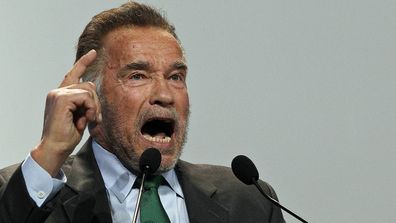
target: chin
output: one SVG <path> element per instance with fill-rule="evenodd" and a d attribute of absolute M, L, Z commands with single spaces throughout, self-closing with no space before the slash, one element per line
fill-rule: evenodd
<path fill-rule="evenodd" d="M 174 168 L 178 161 L 180 156 L 180 152 L 176 154 L 171 156 L 167 155 L 163 156 L 162 159 L 161 164 L 157 172 L 158 173 L 163 173 L 168 171 Z"/>

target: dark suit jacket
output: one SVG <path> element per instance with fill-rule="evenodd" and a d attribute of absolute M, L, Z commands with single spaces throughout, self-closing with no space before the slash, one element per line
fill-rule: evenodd
<path fill-rule="evenodd" d="M 110 209 L 105 187 L 91 148 L 91 140 L 89 140 L 76 156 L 72 156 L 64 165 L 63 169 L 68 178 L 67 183 L 53 199 L 45 204 L 43 208 L 38 208 L 27 192 L 20 165 L 13 165 L 0 171 L 0 223 L 40 222 L 61 223 L 71 222 L 75 223 L 92 222 L 108 223 L 112 222 Z M 261 196 L 254 186 L 245 185 L 235 178 L 229 168 L 210 165 L 196 165 L 180 160 L 175 168 L 179 180 L 184 194 L 189 217 L 191 223 L 214 223 L 239 222 L 248 223 L 269 222 L 273 223 L 284 222 L 281 211 Z M 265 192 L 276 199 L 275 191 L 266 183 L 260 182 Z"/>

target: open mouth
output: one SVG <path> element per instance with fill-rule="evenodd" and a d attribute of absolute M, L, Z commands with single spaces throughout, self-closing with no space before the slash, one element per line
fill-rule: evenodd
<path fill-rule="evenodd" d="M 147 120 L 143 125 L 141 129 L 141 132 L 144 138 L 148 140 L 148 141 L 160 143 L 169 143 L 175 130 L 175 122 L 173 119 L 153 118 L 154 119 Z"/>

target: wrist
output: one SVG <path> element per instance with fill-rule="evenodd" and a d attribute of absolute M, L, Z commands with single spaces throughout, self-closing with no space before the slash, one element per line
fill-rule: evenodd
<path fill-rule="evenodd" d="M 51 146 L 43 143 L 42 141 L 39 145 L 34 148 L 31 152 L 31 156 L 37 163 L 53 177 L 57 176 L 63 164 L 69 155 L 69 153 L 60 152 L 55 149 L 51 148 Z"/>

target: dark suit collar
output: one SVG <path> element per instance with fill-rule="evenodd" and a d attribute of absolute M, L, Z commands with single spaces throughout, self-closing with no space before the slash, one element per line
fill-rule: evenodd
<path fill-rule="evenodd" d="M 197 171 L 192 164 L 179 160 L 179 161 L 175 168 L 180 183 L 182 187 L 188 212 L 190 223 L 223 222 L 228 222 L 228 217 L 229 213 L 227 209 L 221 205 L 219 201 L 216 199 L 217 187 L 204 176 L 201 171 Z"/>
<path fill-rule="evenodd" d="M 112 222 L 111 214 L 106 190 L 92 150 L 92 139 L 90 138 L 84 145 L 74 158 L 70 168 L 65 170 L 68 180 L 66 184 L 67 190 L 61 190 L 60 199 L 67 216 L 72 223 L 83 222 L 89 222 L 108 223 Z M 191 223 L 199 223 L 216 222 L 223 223 L 228 222 L 229 212 L 216 198 L 217 188 L 213 183 L 191 164 L 180 160 L 175 168 L 176 173 L 184 194 L 189 217 Z"/>
<path fill-rule="evenodd" d="M 65 211 L 69 218 L 70 222 L 112 222 L 111 218 L 111 214 L 108 202 L 107 194 L 103 180 L 93 154 L 92 147 L 92 139 L 90 138 L 84 145 L 74 158 L 72 162 L 70 170 L 65 170 L 69 172 L 66 186 L 72 190 L 63 190 L 61 196 L 61 200 L 63 200 L 63 206 Z M 85 219 L 79 219 L 84 216 Z"/>

